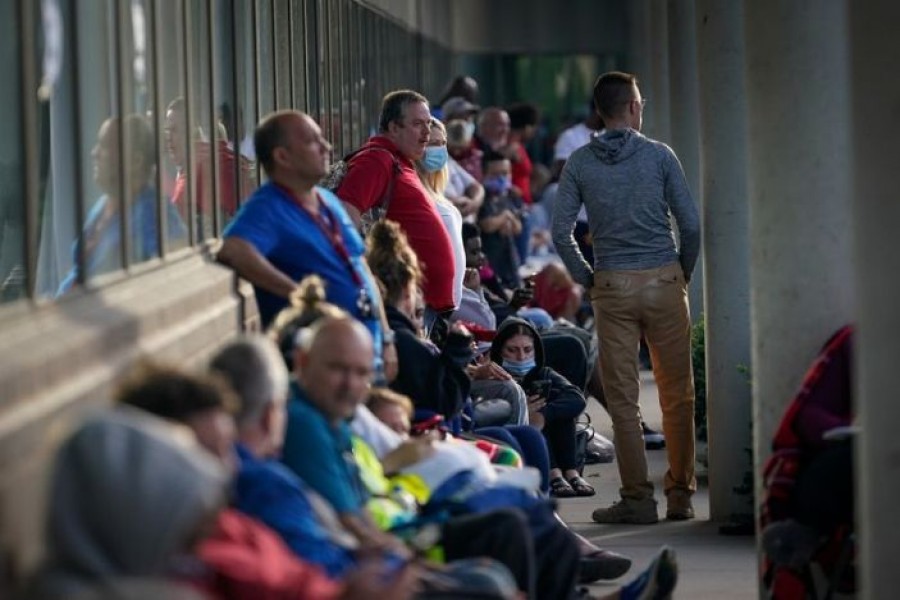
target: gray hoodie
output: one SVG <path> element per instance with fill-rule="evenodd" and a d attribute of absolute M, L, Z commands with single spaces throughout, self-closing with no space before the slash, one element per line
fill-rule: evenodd
<path fill-rule="evenodd" d="M 568 160 L 562 173 L 554 209 L 552 233 L 557 251 L 575 280 L 590 288 L 593 270 L 648 270 L 680 261 L 686 279 L 690 279 L 700 249 L 700 223 L 697 209 L 692 199 L 680 163 L 672 150 L 664 144 L 650 139 L 631 129 L 614 129 L 593 137 L 590 143 L 575 151 Z M 589 265 L 579 250 L 573 236 L 575 220 L 582 204 L 586 207 L 593 244 L 594 266 Z M 681 248 L 677 250 L 671 223 L 672 215 L 677 223 Z"/>
<path fill-rule="evenodd" d="M 140 411 L 123 407 L 102 413 L 86 421 L 63 444 L 58 452 L 50 491 L 47 528 L 48 559 L 35 581 L 30 598 L 68 598 L 92 591 L 116 580 L 137 580 L 163 577 L 173 555 L 190 550 L 188 546 L 226 501 L 227 475 L 219 464 L 201 450 L 189 433 Z"/>

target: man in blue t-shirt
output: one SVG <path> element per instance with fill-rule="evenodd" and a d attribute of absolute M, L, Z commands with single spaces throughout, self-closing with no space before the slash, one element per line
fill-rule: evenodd
<path fill-rule="evenodd" d="M 387 324 L 378 288 L 364 260 L 365 246 L 337 197 L 315 184 L 328 172 L 331 146 L 313 119 L 299 111 L 278 111 L 263 119 L 253 136 L 257 156 L 269 179 L 243 206 L 224 232 L 224 242 L 217 258 L 253 284 L 263 326 L 267 328 L 279 311 L 288 305 L 288 299 L 300 280 L 314 273 L 325 279 L 327 301 L 342 308 L 366 325 L 376 342 L 376 366 L 383 362 L 384 376 L 389 382 L 395 376 L 397 367 L 396 352 L 393 346 L 393 334 Z"/>

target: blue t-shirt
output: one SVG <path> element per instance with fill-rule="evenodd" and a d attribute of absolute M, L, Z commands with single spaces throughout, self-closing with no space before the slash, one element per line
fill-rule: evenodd
<path fill-rule="evenodd" d="M 338 578 L 357 563 L 353 554 L 347 549 L 335 543 L 318 519 L 309 499 L 309 488 L 294 472 L 275 460 L 257 458 L 239 443 L 236 448 L 240 464 L 235 486 L 235 508 L 261 521 L 278 533 L 295 554 L 306 561 L 321 566 L 333 578 Z"/>
<path fill-rule="evenodd" d="M 353 455 L 350 428 L 345 422 L 334 427 L 318 409 L 310 403 L 305 394 L 296 384 L 292 384 L 288 410 L 286 438 L 282 454 L 282 462 L 312 488 L 327 500 L 338 513 L 360 513 L 368 498 Z"/>
<path fill-rule="evenodd" d="M 309 274 L 318 274 L 326 283 L 326 296 L 328 301 L 344 309 L 358 319 L 361 315 L 359 307 L 360 287 L 357 281 L 361 281 L 368 291 L 369 298 L 376 298 L 376 286 L 364 266 L 365 245 L 338 198 L 328 190 L 319 187 L 315 188 L 327 209 L 327 214 L 338 221 L 341 236 L 351 264 L 336 251 L 333 243 L 310 214 L 301 208 L 278 186 L 270 182 L 259 188 L 241 208 L 224 232 L 224 237 L 237 237 L 251 244 L 274 266 L 297 283 Z M 255 287 L 255 292 L 263 326 L 267 328 L 278 312 L 287 306 L 287 300 Z M 375 349 L 381 350 L 380 322 L 376 318 L 363 321 L 375 337 Z"/>
<path fill-rule="evenodd" d="M 78 272 L 78 248 L 90 231 L 96 239 L 92 249 L 85 257 L 87 278 L 121 268 L 121 231 L 120 216 L 117 212 L 104 226 L 102 230 L 95 230 L 110 198 L 105 194 L 96 201 L 89 211 L 84 224 L 83 233 L 72 245 L 73 266 L 58 287 L 56 295 L 60 296 L 68 292 L 77 282 Z M 130 206 L 130 212 L 131 262 L 136 263 L 148 260 L 159 255 L 157 201 L 155 189 L 147 187 L 141 191 Z M 176 209 L 167 199 L 164 199 L 167 224 L 167 241 L 170 246 L 179 246 L 187 236 L 187 230 Z"/>

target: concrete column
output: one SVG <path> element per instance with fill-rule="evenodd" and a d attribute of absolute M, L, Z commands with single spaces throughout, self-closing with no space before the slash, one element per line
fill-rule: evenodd
<path fill-rule="evenodd" d="M 743 10 L 741 3 L 723 3 L 718 0 L 697 0 L 696 21 L 699 70 L 699 86 L 702 171 L 702 209 L 705 288 L 706 366 L 710 513 L 712 520 L 721 522 L 753 516 L 753 490 L 747 495 L 736 494 L 734 489 L 744 484 L 744 474 L 752 471 L 752 460 L 747 451 L 752 449 L 751 422 L 751 390 L 746 374 L 739 370 L 739 365 L 750 367 L 750 241 L 747 181 L 747 100 L 743 74 L 744 49 Z"/>
<path fill-rule="evenodd" d="M 900 495 L 900 438 L 897 434 L 900 412 L 897 383 L 897 359 L 900 354 L 900 313 L 897 308 L 900 291 L 900 254 L 896 250 L 897 226 L 900 221 L 900 202 L 897 197 L 897 140 L 900 136 L 900 82 L 894 77 L 896 58 L 900 53 L 900 41 L 894 27 L 900 17 L 900 4 L 885 2 L 849 3 L 852 109 L 854 115 L 852 144 L 853 166 L 853 211 L 855 236 L 858 312 L 856 408 L 861 431 L 856 448 L 857 498 L 857 523 L 859 530 L 862 599 L 895 598 L 900 585 L 900 572 L 895 561 L 900 542 L 900 515 L 897 510 L 897 499 Z"/>
<path fill-rule="evenodd" d="M 844 2 L 783 2 L 779 0 L 759 0 L 745 3 L 746 71 L 748 105 L 750 221 L 751 225 L 751 288 L 754 442 L 757 474 L 768 456 L 773 431 L 809 365 L 826 339 L 841 325 L 852 319 L 854 289 L 850 234 L 851 184 L 849 171 L 850 117 L 847 29 Z"/>
<path fill-rule="evenodd" d="M 650 62 L 650 73 L 637 73 L 644 91 L 644 96 L 648 98 L 648 105 L 645 111 L 643 129 L 645 134 L 668 144 L 671 143 L 671 114 L 669 80 L 669 55 L 668 0 L 652 0 L 650 15 L 650 38 L 649 42 Z M 651 81 L 651 88 L 647 90 L 644 83 Z"/>
<path fill-rule="evenodd" d="M 690 190 L 699 207 L 701 203 L 699 132 L 700 127 L 699 112 L 697 54 L 694 0 L 684 0 L 671 3 L 668 14 L 669 28 L 669 80 L 671 112 L 671 145 L 681 161 Z M 703 312 L 703 260 L 702 255 L 694 272 L 689 291 L 692 320 L 696 322 Z"/>

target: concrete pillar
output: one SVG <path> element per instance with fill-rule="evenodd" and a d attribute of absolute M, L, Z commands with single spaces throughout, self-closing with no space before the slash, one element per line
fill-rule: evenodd
<path fill-rule="evenodd" d="M 825 340 L 841 325 L 852 319 L 854 289 L 850 234 L 850 117 L 847 30 L 844 2 L 759 0 L 745 3 L 746 73 L 748 105 L 750 221 L 751 225 L 751 288 L 754 442 L 757 474 L 768 456 L 773 430 L 810 364 Z"/>
<path fill-rule="evenodd" d="M 650 38 L 649 42 L 650 62 L 650 73 L 638 73 L 644 95 L 649 100 L 644 117 L 643 133 L 651 137 L 667 144 L 671 144 L 671 114 L 669 80 L 669 55 L 668 0 L 652 0 L 650 6 Z M 652 84 L 648 91 L 645 85 L 648 81 Z"/>
<path fill-rule="evenodd" d="M 739 365 L 750 367 L 750 241 L 747 181 L 747 101 L 743 73 L 744 55 L 743 10 L 741 3 L 723 3 L 718 0 L 697 0 L 696 15 L 698 57 L 702 174 L 702 209 L 705 288 L 706 366 L 710 515 L 713 521 L 739 520 L 753 515 L 753 489 L 744 495 L 735 493 L 735 488 L 744 485 L 744 477 L 753 467 L 748 450 L 752 449 L 751 422 L 751 390 L 746 373 L 739 371 Z"/>
<path fill-rule="evenodd" d="M 699 207 L 701 203 L 699 133 L 699 113 L 697 55 L 694 0 L 685 0 L 671 3 L 668 14 L 669 30 L 669 81 L 671 113 L 671 145 L 679 158 L 692 194 Z M 696 266 L 689 290 L 689 296 L 692 319 L 695 323 L 703 312 L 703 255 Z"/>
<path fill-rule="evenodd" d="M 896 250 L 897 225 L 900 221 L 900 202 L 897 197 L 897 140 L 900 136 L 900 82 L 893 76 L 900 47 L 895 25 L 900 19 L 900 4 L 885 2 L 849 3 L 852 109 L 854 117 L 852 142 L 854 218 L 858 314 L 856 406 L 858 422 L 862 431 L 856 447 L 857 499 L 857 523 L 859 530 L 862 599 L 895 598 L 900 585 L 900 571 L 896 565 L 896 552 L 900 545 L 900 514 L 897 510 L 897 499 L 900 495 L 900 437 L 897 433 L 900 416 L 897 381 L 897 359 L 900 354 L 900 313 L 897 309 L 900 287 L 896 274 L 900 272 L 900 255 Z"/>

